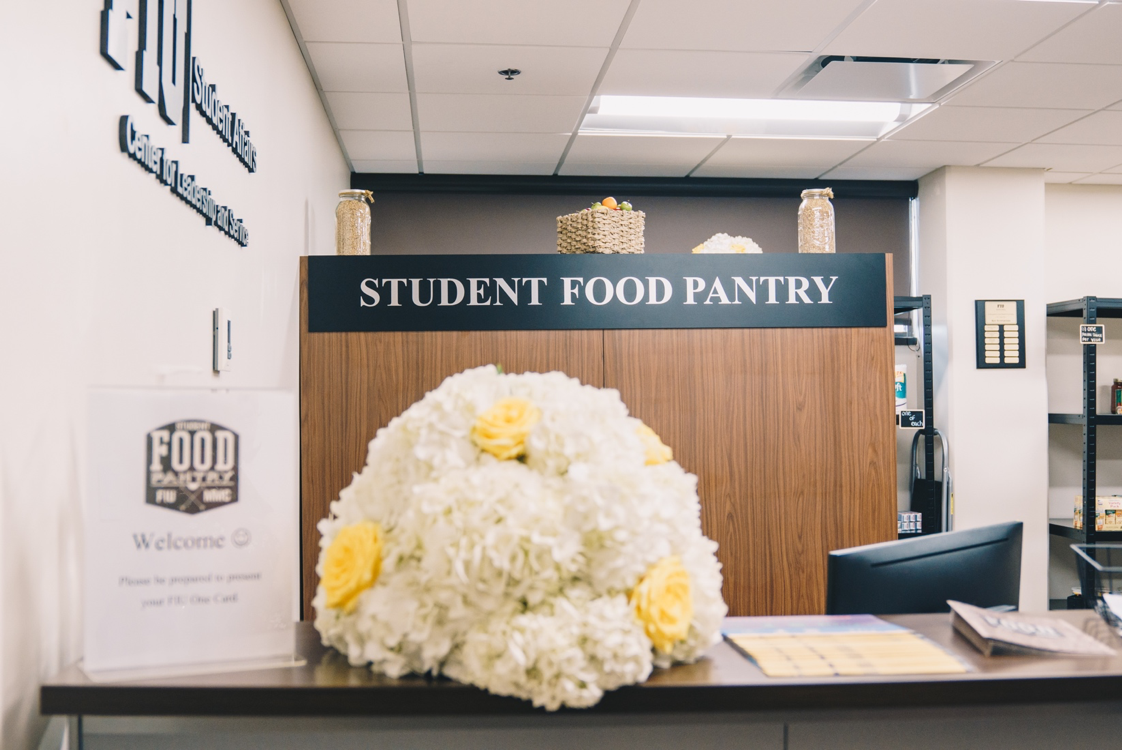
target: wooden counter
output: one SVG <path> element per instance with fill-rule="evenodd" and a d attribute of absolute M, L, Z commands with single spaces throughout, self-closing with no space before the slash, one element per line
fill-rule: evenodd
<path fill-rule="evenodd" d="M 807 711 L 986 706 L 1122 701 L 1122 655 L 1109 658 L 1043 658 L 1020 656 L 984 657 L 951 629 L 949 615 L 908 615 L 883 618 L 913 629 L 965 658 L 977 671 L 962 675 L 769 679 L 729 645 L 721 643 L 697 664 L 656 671 L 646 683 L 609 692 L 595 708 L 547 714 L 524 701 L 500 697 L 452 681 L 420 678 L 391 679 L 348 665 L 342 655 L 324 648 L 308 622 L 297 625 L 297 651 L 308 660 L 304 667 L 110 684 L 94 684 L 74 665 L 41 686 L 40 705 L 43 714 L 151 717 L 183 716 L 302 717 L 504 716 L 523 715 L 576 717 L 597 714 L 735 713 L 740 714 L 798 713 Z M 1119 649 L 1121 643 L 1092 611 L 1054 612 Z"/>

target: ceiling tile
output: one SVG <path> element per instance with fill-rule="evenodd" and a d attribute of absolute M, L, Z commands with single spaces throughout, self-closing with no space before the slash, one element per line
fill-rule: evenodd
<path fill-rule="evenodd" d="M 1076 3 L 1054 2 L 1025 2 L 1017 0 L 877 0 L 824 48 L 827 54 L 949 59 L 1001 60 L 1012 58 L 1092 6 Z"/>
<path fill-rule="evenodd" d="M 566 159 L 566 166 L 569 162 L 591 164 L 602 162 L 609 164 L 625 164 L 674 165 L 684 167 L 682 173 L 688 172 L 725 140 L 722 136 L 702 137 L 618 136 L 578 135 Z"/>
<path fill-rule="evenodd" d="M 572 97 L 495 95 L 419 94 L 417 96 L 419 121 L 422 132 L 437 131 L 472 132 L 526 132 L 571 133 L 577 126 L 588 97 Z"/>
<path fill-rule="evenodd" d="M 415 159 L 412 160 L 352 160 L 354 171 L 358 173 L 417 173 L 417 163 Z"/>
<path fill-rule="evenodd" d="M 955 142 L 947 141 L 893 141 L 885 140 L 873 144 L 847 162 L 844 166 L 865 167 L 909 167 L 922 168 L 928 171 L 947 165 L 975 165 L 992 158 L 1017 145 L 1012 143 Z"/>
<path fill-rule="evenodd" d="M 563 2 L 496 2 L 488 0 L 408 0 L 411 39 L 415 42 L 431 42 L 510 45 L 540 45 L 610 47 L 629 4 L 629 0 L 567 0 Z"/>
<path fill-rule="evenodd" d="M 1066 171 L 1096 172 L 1106 169 L 1122 162 L 1122 146 L 1086 145 L 1069 145 L 1030 143 L 1020 147 L 991 161 L 986 162 L 985 166 L 1004 167 L 1035 167 Z"/>
<path fill-rule="evenodd" d="M 1122 145 L 1122 112 L 1116 111 L 1104 111 L 1096 113 L 1047 135 L 1041 138 L 1039 142 L 1046 143 L 1115 145 Z"/>
<path fill-rule="evenodd" d="M 789 76 L 806 63 L 807 57 L 803 54 L 660 50 L 621 50 L 616 55 L 597 93 L 603 94 L 626 95 L 748 98 L 770 98 Z"/>
<path fill-rule="evenodd" d="M 315 42 L 306 44 L 323 91 L 352 92 L 407 93 L 408 89 L 402 44 L 327 43 Z"/>
<path fill-rule="evenodd" d="M 1122 66 L 1032 63 L 1015 62 L 1004 65 L 976 79 L 950 100 L 953 105 L 1012 107 L 1085 109 L 1095 110 L 1122 99 Z M 1044 3 L 1027 3 L 1023 5 L 1040 5 Z"/>
<path fill-rule="evenodd" d="M 477 160 L 431 160 L 426 158 L 424 162 L 425 172 L 437 174 L 504 174 L 527 175 L 551 175 L 556 167 L 556 161 L 544 162 L 481 161 Z"/>
<path fill-rule="evenodd" d="M 1122 5 L 1108 4 L 1100 6 L 1017 58 L 1026 61 L 1085 63 L 1122 64 L 1122 45 L 1118 44 L 1122 36 Z"/>
<path fill-rule="evenodd" d="M 733 138 L 720 148 L 697 173 L 719 167 L 817 167 L 817 174 L 825 171 L 870 145 L 870 141 L 751 138 Z"/>
<path fill-rule="evenodd" d="M 289 5 L 304 41 L 390 43 L 401 42 L 400 29 L 396 0 L 363 0 L 359 3 L 352 0 L 289 0 Z"/>
<path fill-rule="evenodd" d="M 980 142 L 1020 142 L 1029 141 L 1088 114 L 1089 110 L 1041 109 L 1018 108 L 941 106 L 927 113 L 889 136 L 891 140 L 973 141 Z"/>
<path fill-rule="evenodd" d="M 430 160 L 445 161 L 498 161 L 551 162 L 555 167 L 569 138 L 569 134 L 513 133 L 471 133 L 425 132 L 421 136 L 422 150 L 427 172 Z"/>
<path fill-rule="evenodd" d="M 789 166 L 715 165 L 708 161 L 690 175 L 696 177 L 752 178 L 781 179 L 814 179 L 829 167 Z"/>
<path fill-rule="evenodd" d="M 607 54 L 607 48 L 573 47 L 539 47 L 496 45 L 431 44 L 413 44 L 412 49 L 416 91 L 425 93 L 555 95 L 588 96 Z M 521 70 L 521 74 L 509 82 L 496 71 L 510 67 Z"/>
<path fill-rule="evenodd" d="M 1078 180 L 1073 184 L 1122 185 L 1122 174 L 1094 174 Z"/>
<path fill-rule="evenodd" d="M 934 170 L 927 167 L 867 167 L 851 166 L 847 163 L 823 175 L 820 179 L 829 180 L 915 180 Z"/>
<path fill-rule="evenodd" d="M 355 93 L 327 92 L 326 97 L 339 130 L 411 130 L 413 126 L 408 94 L 386 93 Z"/>
<path fill-rule="evenodd" d="M 646 177 L 684 177 L 692 169 L 693 165 L 651 163 L 647 164 L 607 162 L 571 162 L 567 160 L 558 174 L 564 175 L 585 176 L 623 176 Z"/>
<path fill-rule="evenodd" d="M 1081 172 L 1061 172 L 1049 170 L 1044 172 L 1044 179 L 1045 183 L 1070 183 L 1078 179 L 1089 176 L 1089 173 Z"/>
<path fill-rule="evenodd" d="M 339 134 L 351 160 L 401 160 L 416 159 L 416 148 L 412 131 L 380 131 L 358 130 L 341 130 Z"/>
<path fill-rule="evenodd" d="M 839 25 L 862 4 L 865 0 L 785 0 L 781 2 L 746 2 L 742 0 L 711 0 L 701 5 L 678 0 L 643 0 L 631 21 L 620 48 L 630 49 L 677 49 L 743 51 L 795 51 L 808 52 L 816 48 Z"/>

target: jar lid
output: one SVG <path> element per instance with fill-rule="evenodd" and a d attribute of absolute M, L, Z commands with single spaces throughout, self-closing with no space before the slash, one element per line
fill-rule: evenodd
<path fill-rule="evenodd" d="M 372 191 L 356 189 L 349 189 L 347 190 L 338 191 L 338 197 L 347 199 L 364 200 L 373 203 L 374 201 Z"/>
<path fill-rule="evenodd" d="M 834 196 L 832 192 L 832 188 L 828 187 L 827 188 L 817 189 L 809 189 L 802 191 L 801 196 L 803 198 L 825 197 L 831 200 Z"/>

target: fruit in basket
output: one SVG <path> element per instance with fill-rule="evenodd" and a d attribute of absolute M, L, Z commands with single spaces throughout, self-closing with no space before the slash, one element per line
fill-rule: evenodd
<path fill-rule="evenodd" d="M 629 211 L 634 210 L 632 206 L 629 202 L 625 201 L 619 204 L 619 208 L 624 211 Z"/>
<path fill-rule="evenodd" d="M 609 196 L 601 201 L 601 205 L 606 208 L 613 209 L 617 209 L 618 207 L 617 201 L 612 197 Z"/>

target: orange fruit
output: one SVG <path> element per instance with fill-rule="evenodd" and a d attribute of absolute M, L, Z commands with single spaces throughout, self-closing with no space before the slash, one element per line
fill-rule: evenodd
<path fill-rule="evenodd" d="M 617 201 L 612 197 L 607 197 L 600 202 L 605 207 L 611 209 L 617 208 Z"/>

